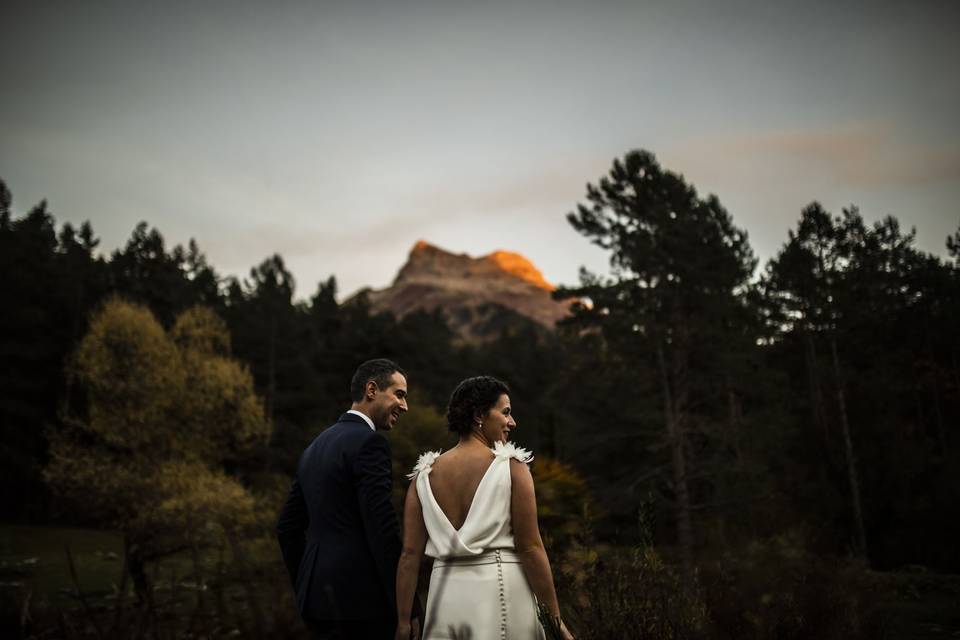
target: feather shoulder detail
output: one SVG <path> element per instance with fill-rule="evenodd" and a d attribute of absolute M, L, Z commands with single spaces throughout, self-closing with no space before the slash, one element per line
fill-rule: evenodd
<path fill-rule="evenodd" d="M 411 473 L 407 475 L 407 479 L 412 479 L 422 471 L 429 470 L 440 455 L 442 451 L 438 450 L 439 451 L 428 451 L 420 455 Z"/>
<path fill-rule="evenodd" d="M 528 464 L 533 461 L 534 457 L 532 452 L 517 446 L 512 442 L 505 443 L 496 441 L 492 450 L 495 456 L 499 458 L 514 458 L 524 463 Z"/>

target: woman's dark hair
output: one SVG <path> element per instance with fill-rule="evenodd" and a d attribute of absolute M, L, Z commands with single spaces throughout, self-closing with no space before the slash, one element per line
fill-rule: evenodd
<path fill-rule="evenodd" d="M 466 379 L 459 383 L 451 395 L 446 414 L 449 430 L 463 435 L 472 431 L 476 414 L 486 414 L 497 402 L 501 395 L 510 393 L 508 385 L 504 382 L 491 376 L 478 376 Z"/>

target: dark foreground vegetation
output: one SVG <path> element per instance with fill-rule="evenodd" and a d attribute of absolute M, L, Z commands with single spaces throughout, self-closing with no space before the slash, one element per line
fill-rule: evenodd
<path fill-rule="evenodd" d="M 960 579 L 914 567 L 895 572 L 875 572 L 852 560 L 813 555 L 801 541 L 786 536 L 723 551 L 719 556 L 704 559 L 692 583 L 654 548 L 564 547 L 553 544 L 555 572 L 569 626 L 583 639 L 626 638 L 950 638 L 960 629 Z M 246 560 L 252 571 L 238 571 L 230 554 L 211 548 L 202 557 L 202 582 L 198 585 L 190 558 L 174 555 L 151 564 L 152 599 L 140 607 L 132 591 L 119 589 L 123 582 L 122 537 L 115 533 L 75 529 L 18 526 L 0 528 L 0 555 L 3 559 L 3 637 L 64 638 L 225 638 L 240 637 L 309 638 L 297 615 L 285 573 L 277 566 L 272 539 L 252 546 Z"/>
<path fill-rule="evenodd" d="M 168 248 L 159 231 L 141 223 L 125 246 L 101 257 L 91 225 L 58 227 L 44 202 L 14 219 L 9 191 L 0 182 L 0 426 L 0 461 L 5 473 L 0 561 L 0 630 L 6 638 L 303 637 L 271 528 L 300 450 L 348 405 L 347 380 L 360 359 L 394 357 L 409 371 L 413 408 L 391 435 L 398 498 L 418 451 L 450 446 L 441 412 L 455 381 L 483 371 L 509 380 L 520 423 L 516 439 L 539 454 L 534 464 L 541 517 L 570 624 L 582 638 L 947 638 L 959 629 L 960 502 L 960 230 L 947 240 L 947 259 L 921 252 L 893 217 L 868 225 L 854 207 L 834 215 L 811 203 L 775 257 L 759 270 L 746 236 L 714 196 L 704 197 L 644 151 L 616 161 L 567 220 L 584 236 L 611 252 L 610 274 L 583 274 L 580 284 L 556 292 L 573 303 L 574 315 L 553 333 L 514 327 L 484 346 L 458 345 L 439 312 L 406 316 L 372 315 L 364 304 L 339 305 L 333 276 L 301 302 L 280 255 L 267 258 L 242 279 L 221 277 L 195 244 Z"/>

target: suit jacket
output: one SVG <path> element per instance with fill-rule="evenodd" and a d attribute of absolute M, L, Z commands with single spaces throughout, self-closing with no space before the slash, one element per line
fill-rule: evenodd
<path fill-rule="evenodd" d="M 396 571 L 401 548 L 399 524 L 392 502 L 391 452 L 387 439 L 372 430 L 358 415 L 344 413 L 335 424 L 322 432 L 304 451 L 299 461 L 297 473 L 277 522 L 277 533 L 283 557 L 296 593 L 298 609 L 306 620 L 356 620 L 396 616 L 395 591 Z"/>

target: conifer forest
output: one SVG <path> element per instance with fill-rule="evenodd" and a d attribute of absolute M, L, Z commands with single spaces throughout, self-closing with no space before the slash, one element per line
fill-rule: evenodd
<path fill-rule="evenodd" d="M 411 408 L 390 435 L 398 507 L 418 453 L 453 446 L 443 415 L 450 392 L 463 377 L 490 373 L 511 385 L 517 443 L 533 450 L 540 523 L 570 626 L 578 638 L 933 638 L 960 632 L 960 226 L 937 255 L 918 250 L 913 232 L 891 215 L 870 223 L 856 206 L 829 212 L 811 197 L 773 257 L 761 264 L 734 213 L 645 150 L 634 150 L 619 158 L 555 219 L 609 254 L 609 269 L 560 286 L 552 295 L 572 310 L 553 330 L 510 322 L 496 338 L 478 344 L 458 340 L 440 309 L 397 316 L 373 312 L 361 294 L 345 303 L 334 273 L 322 282 L 295 282 L 281 255 L 252 256 L 245 277 L 224 276 L 195 241 L 172 247 L 151 220 L 138 224 L 122 247 L 105 251 L 92 224 L 64 224 L 45 202 L 12 204 L 16 185 L 0 182 L 0 460 L 4 473 L 0 581 L 0 635 L 12 638 L 305 638 L 273 529 L 301 450 L 349 406 L 349 378 L 361 360 L 393 358 L 408 372 Z"/>

